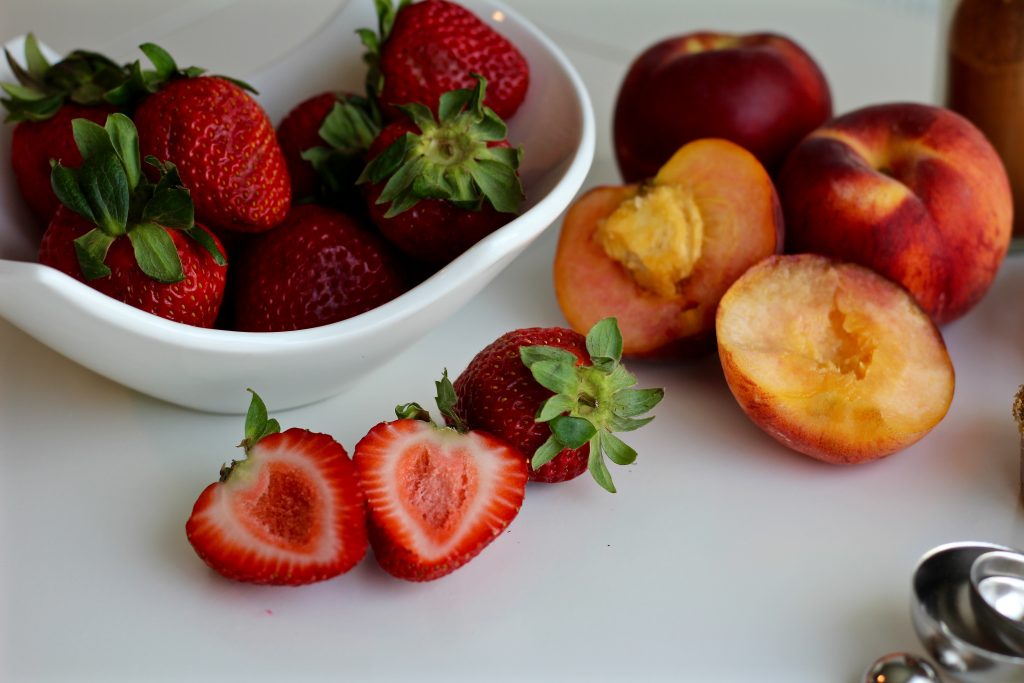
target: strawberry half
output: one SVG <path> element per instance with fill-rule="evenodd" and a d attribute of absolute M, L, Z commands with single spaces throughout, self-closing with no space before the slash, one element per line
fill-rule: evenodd
<path fill-rule="evenodd" d="M 150 157 L 146 160 L 159 172 L 159 180 L 152 184 L 142 172 L 137 134 L 131 120 L 122 114 L 112 114 L 103 127 L 82 118 L 72 121 L 73 134 L 84 162 L 77 168 L 69 168 L 58 162 L 52 169 L 52 187 L 63 205 L 52 218 L 40 244 L 39 262 L 57 269 L 114 298 L 142 310 L 178 322 L 204 327 L 213 326 L 223 298 L 226 278 L 226 261 L 219 241 L 195 220 L 189 192 L 182 184 L 174 166 Z"/>
<path fill-rule="evenodd" d="M 76 50 L 52 66 L 42 53 L 35 37 L 30 32 L 25 40 L 25 64 L 24 68 L 5 50 L 6 60 L 19 83 L 0 83 L 0 87 L 6 95 L 0 101 L 7 111 L 6 122 L 16 122 L 11 141 L 11 164 L 20 193 L 32 211 L 43 221 L 49 221 L 60 204 L 50 185 L 51 158 L 70 166 L 78 166 L 82 160 L 72 135 L 71 121 L 76 118 L 85 118 L 101 125 L 116 108 L 104 100 L 105 93 L 123 83 L 128 77 L 128 71 L 102 55 L 82 50 Z"/>
<path fill-rule="evenodd" d="M 396 577 L 413 581 L 426 581 L 444 577 L 473 558 L 505 529 L 517 515 L 524 497 L 527 475 L 525 458 L 507 443 L 484 432 L 466 431 L 452 411 L 456 398 L 446 373 L 438 386 L 437 406 L 457 426 L 449 427 L 434 425 L 426 411 L 414 403 L 396 408 L 400 420 L 377 424 L 355 447 L 354 461 L 367 502 L 369 539 L 380 567 Z"/>
<path fill-rule="evenodd" d="M 268 419 L 264 403 L 254 391 L 245 425 L 245 459 L 223 466 L 219 481 L 209 485 L 199 497 L 186 524 L 186 534 L 196 553 L 213 569 L 229 579 L 263 584 L 300 585 L 328 579 L 348 571 L 362 559 L 367 547 L 363 496 L 346 450 L 330 436 L 296 428 L 281 432 L 277 420 Z"/>
<path fill-rule="evenodd" d="M 142 153 L 175 163 L 185 184 L 191 188 L 197 217 L 213 229 L 253 233 L 268 230 L 283 221 L 291 202 L 291 187 L 285 161 L 271 122 L 262 108 L 246 91 L 253 88 L 237 80 L 219 76 L 206 76 L 201 68 L 179 69 L 172 57 L 159 46 L 147 43 L 139 47 L 154 65 L 154 71 L 144 71 L 138 61 L 133 64 L 131 80 L 107 95 L 108 100 L 127 106 L 137 102 L 133 117 L 138 128 Z"/>
<path fill-rule="evenodd" d="M 367 78 L 367 90 L 372 98 L 377 98 L 386 120 L 401 118 L 400 107 L 411 102 L 435 103 L 446 91 L 473 86 L 471 74 L 482 74 L 492 85 L 486 104 L 503 118 L 511 117 L 523 102 L 529 85 L 529 67 L 521 52 L 509 41 L 464 7 L 445 0 L 427 0 L 410 4 L 409 0 L 401 0 L 396 8 L 391 0 L 376 0 L 378 19 L 378 34 L 366 28 L 358 32 L 368 52 L 365 58 L 370 67 Z"/>
<path fill-rule="evenodd" d="M 531 459 L 531 480 L 553 483 L 573 479 L 589 469 L 594 479 L 607 491 L 616 492 L 604 459 L 605 455 L 618 466 L 633 463 L 638 454 L 612 432 L 636 430 L 654 419 L 637 417 L 653 409 L 663 397 L 663 389 L 632 389 L 638 380 L 621 365 L 622 339 L 614 317 L 597 322 L 585 338 L 573 330 L 562 328 L 529 328 L 510 331 L 479 352 L 455 381 L 454 389 L 460 398 L 454 410 L 469 427 L 488 431 L 506 440 Z"/>
<path fill-rule="evenodd" d="M 493 111 L 482 104 L 488 83 L 478 75 L 475 88 L 448 92 L 441 97 L 438 120 L 424 104 L 411 104 L 401 107 L 409 119 L 387 125 L 369 149 L 369 161 L 358 182 L 366 184 L 371 219 L 389 240 L 407 254 L 420 261 L 439 264 L 447 263 L 485 236 L 514 218 L 525 195 L 518 174 L 522 150 L 508 146 L 506 125 Z"/>

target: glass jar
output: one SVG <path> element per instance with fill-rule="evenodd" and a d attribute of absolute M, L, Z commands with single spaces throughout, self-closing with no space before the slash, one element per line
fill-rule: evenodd
<path fill-rule="evenodd" d="M 940 57 L 940 102 L 969 119 L 986 135 L 1001 157 L 1008 173 L 1014 202 L 1014 246 L 1016 251 L 1024 242 L 1024 0 L 950 0 L 944 3 L 941 16 L 943 31 L 939 43 L 945 52 Z"/>

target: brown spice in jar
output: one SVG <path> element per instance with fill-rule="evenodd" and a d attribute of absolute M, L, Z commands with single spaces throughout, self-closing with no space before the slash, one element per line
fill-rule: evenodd
<path fill-rule="evenodd" d="M 956 9 L 950 29 L 946 98 L 948 107 L 968 118 L 985 134 L 1000 155 L 1009 176 L 1014 204 L 1014 236 L 1024 236 L 1024 0 L 961 0 Z"/>

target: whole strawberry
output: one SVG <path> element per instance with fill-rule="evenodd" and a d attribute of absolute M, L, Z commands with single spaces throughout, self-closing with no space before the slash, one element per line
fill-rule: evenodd
<path fill-rule="evenodd" d="M 512 117 L 523 102 L 529 85 L 529 67 L 524 57 L 516 47 L 466 8 L 445 0 L 427 0 L 410 4 L 408 0 L 401 0 L 396 10 L 392 0 L 375 0 L 378 14 L 378 33 L 363 28 L 359 33 L 368 50 L 366 59 L 370 66 L 367 81 L 368 92 L 377 98 L 386 119 L 393 120 L 401 117 L 399 106 L 415 102 L 428 103 L 431 107 L 444 93 L 457 89 L 474 87 L 471 74 L 480 74 L 492 84 L 485 103 L 502 118 Z"/>
<path fill-rule="evenodd" d="M 133 66 L 133 78 L 107 98 L 117 102 L 139 102 L 133 116 L 138 129 L 143 156 L 151 155 L 177 165 L 183 182 L 191 189 L 197 218 L 214 229 L 253 232 L 269 230 L 284 219 L 291 202 L 291 188 L 286 165 L 271 122 L 261 107 L 245 90 L 248 86 L 224 77 L 203 75 L 203 70 L 193 67 L 181 71 L 170 55 L 156 45 L 146 44 L 139 47 L 155 66 L 155 71 L 143 71 L 138 62 Z"/>
<path fill-rule="evenodd" d="M 197 499 L 185 528 L 189 543 L 208 566 L 229 579 L 261 584 L 302 585 L 331 578 L 352 569 L 365 555 L 367 544 L 364 499 L 352 463 L 343 447 L 330 436 L 293 427 L 281 433 L 278 420 L 268 419 L 265 404 L 254 391 L 245 424 L 244 458 L 221 468 L 219 481 L 209 485 Z"/>
<path fill-rule="evenodd" d="M 446 372 L 441 381 L 436 382 L 438 407 L 452 426 L 435 425 L 426 410 L 414 403 L 396 407 L 398 420 L 376 424 L 356 446 L 353 459 L 361 486 L 366 496 L 369 540 L 379 565 L 395 577 L 413 581 L 425 581 L 440 578 L 463 566 L 499 536 L 518 514 L 524 498 L 527 475 L 525 457 L 504 441 L 484 432 L 468 430 L 453 411 L 456 398 Z"/>
<path fill-rule="evenodd" d="M 612 433 L 616 431 L 631 431 L 648 423 L 654 417 L 638 418 L 652 409 L 664 397 L 661 389 L 632 389 L 638 380 L 621 365 L 622 339 L 614 318 L 606 318 L 595 325 L 585 338 L 573 330 L 562 328 L 529 328 L 507 332 L 477 354 L 453 384 L 458 400 L 455 411 L 470 428 L 488 431 L 508 441 L 531 460 L 531 481 L 558 482 L 571 479 L 589 470 L 596 481 L 610 492 L 616 491 L 603 456 L 622 466 L 634 462 L 637 453 Z"/>
<path fill-rule="evenodd" d="M 48 222 L 60 204 L 50 185 L 51 158 L 70 166 L 77 166 L 83 162 L 72 135 L 71 120 L 82 117 L 101 125 L 116 108 L 104 100 L 105 93 L 123 83 L 128 75 L 127 70 L 99 54 L 78 49 L 52 66 L 42 53 L 33 33 L 25 38 L 25 68 L 20 65 L 7 50 L 4 55 L 19 84 L 4 83 L 0 85 L 6 95 L 0 101 L 7 111 L 6 122 L 16 122 L 11 141 L 11 164 L 20 193 L 31 210 L 43 223 Z"/>
<path fill-rule="evenodd" d="M 326 92 L 308 98 L 294 107 L 277 126 L 277 137 L 287 165 L 292 186 L 292 201 L 312 199 L 335 206 L 354 205 L 358 199 L 355 182 L 365 164 L 367 151 L 381 129 L 375 111 L 365 99 L 351 94 Z"/>
<path fill-rule="evenodd" d="M 441 96 L 439 121 L 422 103 L 401 106 L 409 118 L 386 126 L 370 148 L 368 164 L 359 179 L 366 187 L 370 216 L 382 233 L 404 252 L 421 261 L 438 264 L 447 263 L 484 237 L 514 218 L 524 195 L 518 172 L 522 150 L 508 146 L 506 126 L 494 112 L 483 105 L 487 82 L 478 76 L 474 89 L 452 91 Z"/>
<path fill-rule="evenodd" d="M 227 265 L 218 240 L 195 221 L 188 190 L 183 187 L 174 166 L 151 158 L 146 160 L 159 170 L 159 181 L 151 184 L 142 173 L 136 131 L 130 119 L 121 114 L 112 114 L 103 127 L 82 118 L 72 121 L 73 134 L 84 161 L 76 170 L 57 163 L 52 170 L 52 185 L 63 206 L 54 214 L 43 237 L 39 253 L 39 262 L 53 267 L 122 302 L 170 320 L 203 327 L 213 326 L 223 297 Z"/>
<path fill-rule="evenodd" d="M 275 331 L 303 329 L 327 324 L 348 318 L 376 307 L 396 297 L 405 290 L 404 277 L 393 248 L 381 238 L 341 212 L 322 206 L 308 204 L 295 206 L 281 225 L 269 232 L 257 236 L 247 245 L 233 271 L 236 328 L 245 331 Z"/>

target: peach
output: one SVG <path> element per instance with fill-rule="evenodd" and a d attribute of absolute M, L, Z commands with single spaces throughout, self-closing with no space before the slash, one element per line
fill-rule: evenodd
<path fill-rule="evenodd" d="M 604 317 L 616 316 L 623 337 L 624 353 L 629 356 L 683 354 L 713 347 L 714 315 L 721 295 L 748 267 L 779 249 L 782 239 L 781 210 L 771 179 L 754 156 L 737 145 L 723 139 L 694 141 L 680 148 L 650 182 L 639 185 L 598 187 L 585 194 L 571 206 L 564 221 L 554 262 L 555 292 L 562 310 L 572 328 L 583 333 Z"/>
<path fill-rule="evenodd" d="M 927 105 L 899 103 L 867 107 L 837 118 L 808 136 L 794 149 L 779 175 L 778 186 L 787 222 L 787 252 L 812 252 L 862 264 L 905 286 L 939 325 L 961 317 L 984 296 L 1007 252 L 1012 230 L 1012 200 L 1007 174 L 995 150 L 970 122 L 949 110 Z"/>
<path fill-rule="evenodd" d="M 720 301 L 716 326 L 720 360 L 730 389 L 743 410 L 759 427 L 789 448 L 829 463 L 852 464 L 874 460 L 903 449 L 921 438 L 945 417 L 954 393 L 954 370 L 939 330 L 904 289 L 866 268 L 816 255 L 805 254 L 767 258 L 739 278 Z"/>
<path fill-rule="evenodd" d="M 618 93 L 614 114 L 613 134 L 618 165 L 626 183 L 649 178 L 681 145 L 696 139 L 715 137 L 728 139 L 750 150 L 772 174 L 778 169 L 788 152 L 802 137 L 832 116 L 831 94 L 825 76 L 810 55 L 788 37 L 766 33 L 735 35 L 707 32 L 699 32 L 666 39 L 646 49 L 632 63 Z"/>

